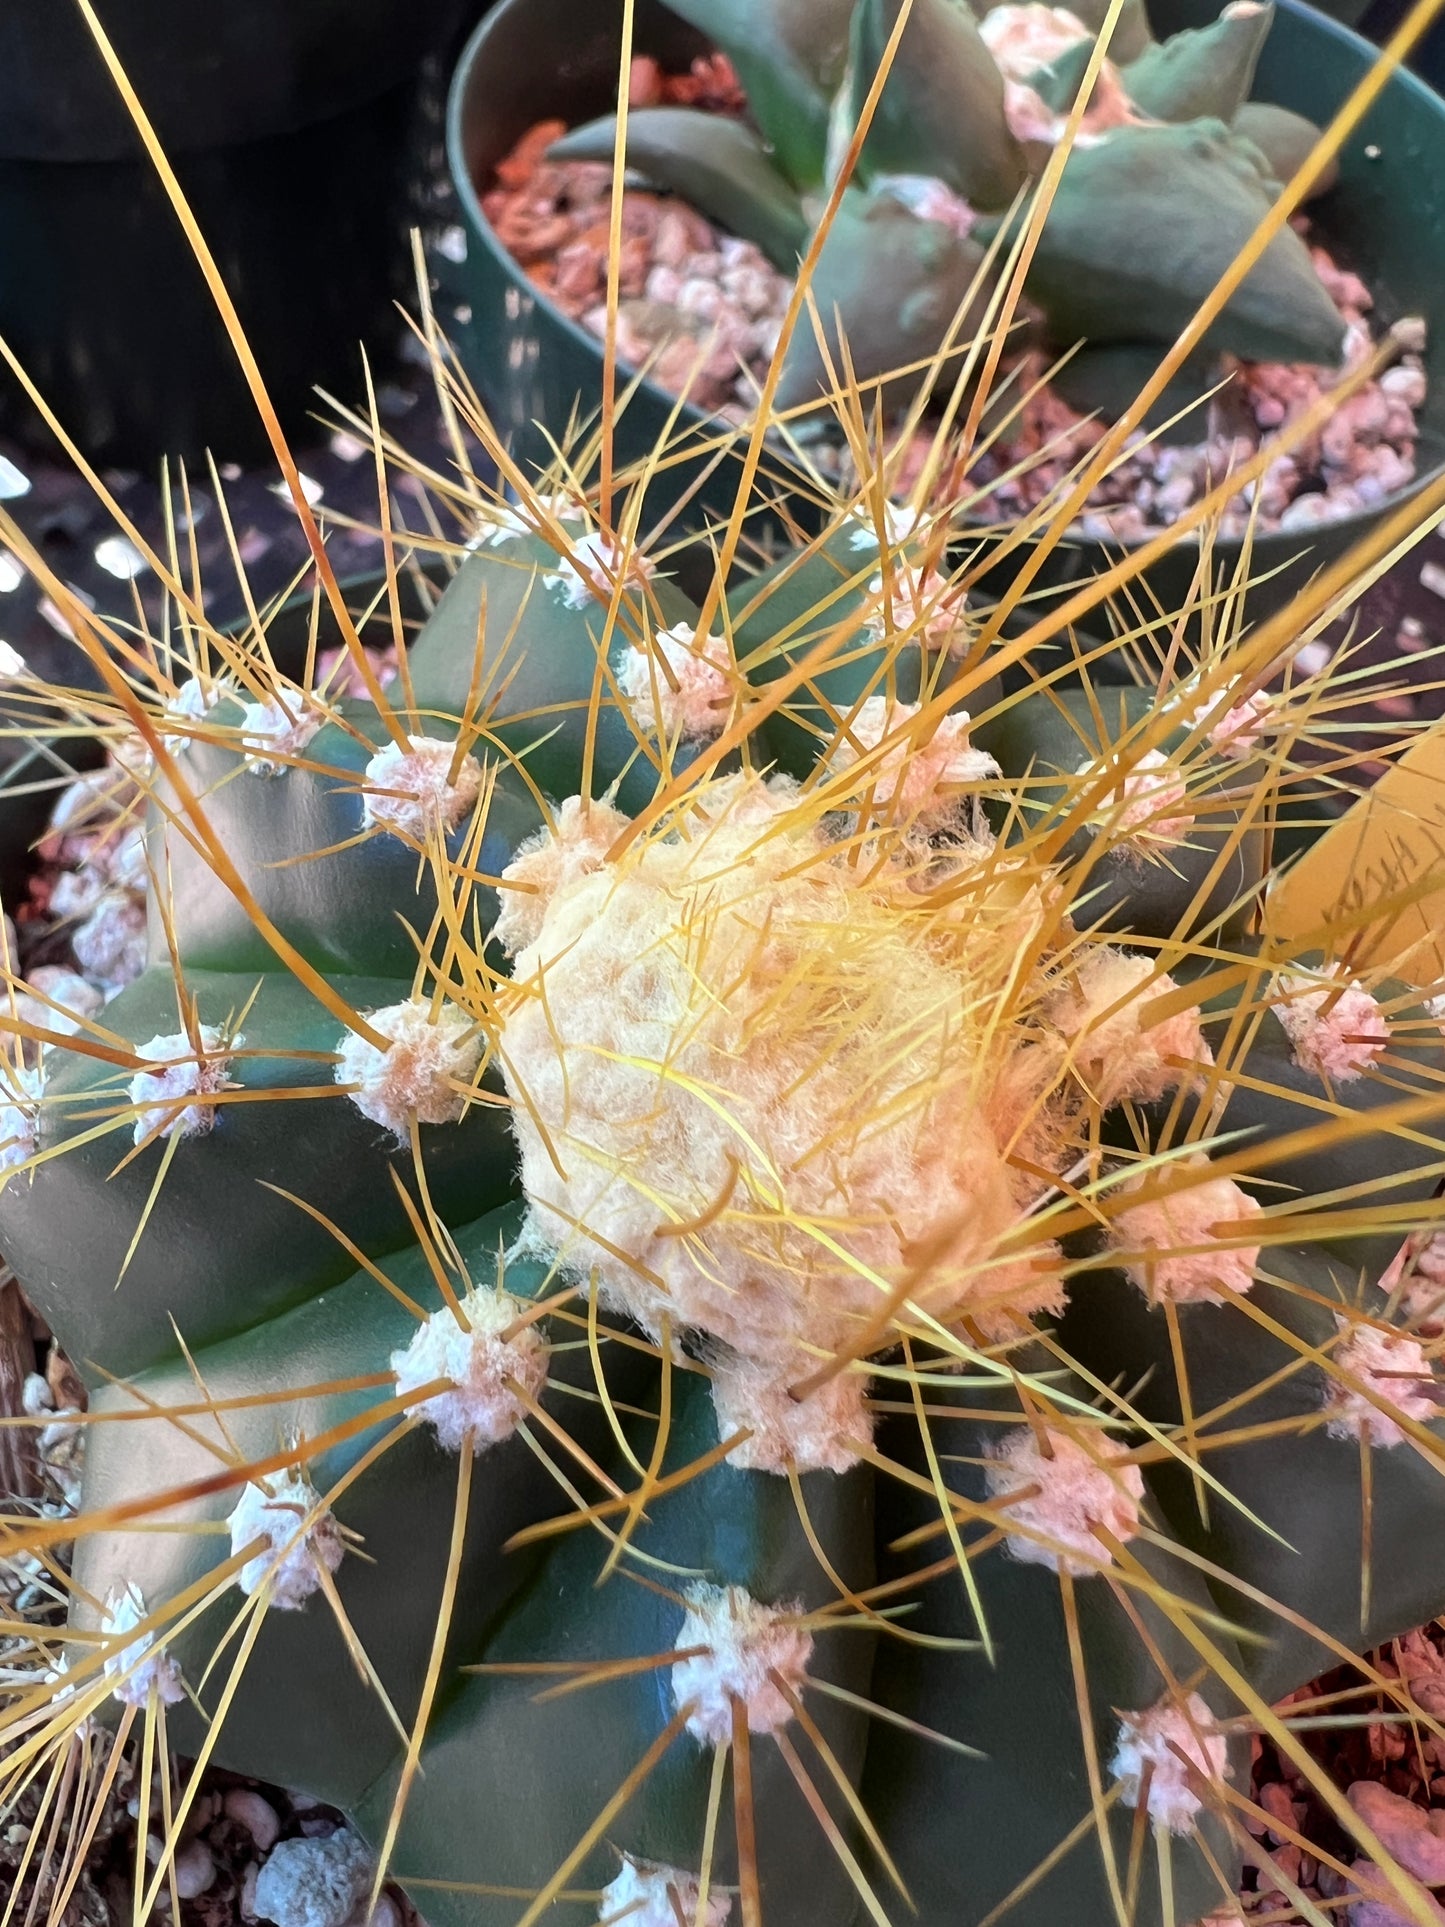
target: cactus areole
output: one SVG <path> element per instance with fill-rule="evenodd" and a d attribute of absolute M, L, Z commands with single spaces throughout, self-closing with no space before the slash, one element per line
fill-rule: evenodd
<path fill-rule="evenodd" d="M 181 715 L 166 689 L 132 713 L 149 745 L 150 962 L 143 976 L 11 1082 L 0 1247 L 89 1377 L 92 1406 L 69 1635 L 49 1686 L 55 1719 L 165 1716 L 171 1746 L 339 1803 L 437 1927 L 631 1919 L 644 1923 L 1192 1923 L 1228 1905 L 1236 1882 L 1249 1727 L 1280 1692 L 1445 1607 L 1445 1513 L 1431 1351 L 1389 1266 L 1436 1192 L 1439 1026 L 1408 992 L 1323 952 L 1276 958 L 1252 936 L 1272 805 L 1289 767 L 1289 700 L 1235 684 L 1222 657 L 1142 687 L 1036 686 L 1007 698 L 927 521 L 849 503 L 819 538 L 698 608 L 657 558 L 564 494 L 492 512 L 393 685 L 370 704 L 283 682 L 250 656 Z"/>

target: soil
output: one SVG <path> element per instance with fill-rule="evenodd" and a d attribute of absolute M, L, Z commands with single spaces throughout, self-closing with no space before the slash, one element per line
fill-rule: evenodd
<path fill-rule="evenodd" d="M 751 245 L 725 233 L 677 197 L 624 188 L 617 338 L 619 361 L 701 408 L 736 421 L 746 416 L 762 382 L 794 284 Z M 1389 331 L 1398 358 L 1378 379 L 1366 381 L 1321 430 L 1229 502 L 1220 532 L 1305 529 L 1379 504 L 1415 477 L 1419 413 L 1426 399 L 1424 322 L 1412 318 Z M 1203 433 L 1194 441 L 1132 439 L 1129 454 L 1094 491 L 1075 531 L 1081 538 L 1132 543 L 1169 524 L 1255 453 L 1267 436 L 1303 416 L 1333 381 L 1328 371 L 1275 364 L 1239 364 L 1228 387 L 1197 414 Z M 567 130 L 562 121 L 543 121 L 528 131 L 484 187 L 482 206 L 498 237 L 541 292 L 601 340 L 605 335 L 611 166 L 603 163 L 547 160 L 546 149 Z M 1045 379 L 1049 358 L 1033 351 L 1006 359 L 1000 373 L 1024 399 L 1000 438 L 977 461 L 970 478 L 986 492 L 976 511 L 980 521 L 1014 521 L 1041 502 L 1103 434 L 1103 424 L 1072 409 Z M 725 61 L 714 55 L 687 76 L 665 76 L 649 61 L 634 62 L 633 105 L 684 100 L 734 114 L 743 101 Z M 1317 270 L 1347 325 L 1344 373 L 1369 360 L 1377 345 L 1371 290 L 1315 239 L 1311 250 Z M 1308 218 L 1294 223 L 1309 238 Z"/>
<path fill-rule="evenodd" d="M 655 380 L 709 412 L 728 411 L 741 420 L 767 367 L 793 285 L 751 244 L 725 234 L 677 198 L 628 187 L 623 197 L 617 336 L 619 358 L 631 368 L 648 365 Z M 498 236 L 535 283 L 563 312 L 601 339 L 605 335 L 612 168 L 602 163 L 547 161 L 545 150 L 567 130 L 562 121 L 544 121 L 530 130 L 500 166 L 482 205 Z M 633 62 L 632 104 L 696 105 L 727 113 L 740 112 L 743 99 L 728 61 L 714 55 L 683 76 L 665 76 L 651 59 Z"/>

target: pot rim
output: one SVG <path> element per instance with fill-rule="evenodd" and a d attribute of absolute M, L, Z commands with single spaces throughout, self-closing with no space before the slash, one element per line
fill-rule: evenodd
<path fill-rule="evenodd" d="M 601 364 L 603 345 L 536 286 L 499 238 L 482 208 L 481 195 L 467 165 L 462 139 L 466 105 L 484 81 L 488 42 L 506 18 L 524 13 L 534 0 L 499 0 L 468 37 L 448 86 L 445 137 L 449 173 L 467 224 L 505 274 L 547 310 L 550 322 Z M 1341 552 L 1445 474 L 1445 453 L 1381 502 L 1319 524 Z M 1360 34 L 1302 0 L 1275 0 L 1276 6 L 1306 32 L 1337 43 L 1373 65 L 1379 51 Z M 672 394 L 646 375 L 629 377 L 654 403 L 676 413 L 678 426 L 715 431 L 722 418 Z M 1445 100 L 1413 71 L 1400 64 L 1387 81 L 1382 99 L 1396 86 L 1413 95 L 1438 120 L 1445 135 Z M 1251 553 L 1269 557 L 1271 544 L 1304 556 L 1311 551 L 1310 531 L 1275 528 L 1252 537 Z M 1081 553 L 1089 550 L 1132 551 L 1158 538 L 1159 530 L 1137 542 L 1066 535 L 1063 546 Z M 1243 536 L 1215 534 L 1210 545 L 1212 554 L 1237 558 L 1244 550 Z M 1178 534 L 1171 547 L 1199 546 L 1200 532 L 1195 528 Z"/>

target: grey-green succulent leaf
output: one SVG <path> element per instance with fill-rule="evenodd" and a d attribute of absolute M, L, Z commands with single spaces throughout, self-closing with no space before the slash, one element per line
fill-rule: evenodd
<path fill-rule="evenodd" d="M 1320 129 L 1306 118 L 1274 103 L 1246 101 L 1236 112 L 1232 123 L 1235 134 L 1247 140 L 1263 154 L 1274 179 L 1286 184 L 1311 152 L 1320 134 Z M 1309 192 L 1308 199 L 1323 193 L 1335 184 L 1339 171 L 1337 160 L 1331 160 Z"/>
<path fill-rule="evenodd" d="M 755 243 L 782 272 L 795 272 L 809 235 L 809 224 L 799 196 L 774 165 L 758 137 L 740 121 L 678 106 L 634 110 L 628 117 L 627 162 L 658 187 L 676 193 L 732 233 Z M 607 161 L 612 157 L 616 132 L 616 117 L 605 116 L 568 133 L 548 150 L 550 159 Z"/>
<path fill-rule="evenodd" d="M 1082 86 L 1095 44 L 1092 38 L 1080 38 L 1062 51 L 1052 62 L 1029 75 L 1027 83 L 1055 114 L 1065 115 L 1071 110 Z"/>
<path fill-rule="evenodd" d="M 944 224 L 919 218 L 890 194 L 847 190 L 826 238 L 810 285 L 813 299 L 839 379 L 839 320 L 855 376 L 865 383 L 934 356 L 947 339 L 976 282 L 985 251 Z M 832 384 L 811 320 L 804 318 L 790 345 L 776 399 L 784 409 L 820 399 Z M 902 386 L 915 394 L 924 377 L 914 374 Z M 967 319 L 955 337 L 962 346 L 970 339 Z"/>
<path fill-rule="evenodd" d="M 852 0 L 667 0 L 671 9 L 708 36 L 731 60 L 746 93 L 752 117 L 771 148 L 783 173 L 800 190 L 819 186 L 823 179 L 831 102 L 845 71 Z"/>
<path fill-rule="evenodd" d="M 936 177 L 976 207 L 999 209 L 1008 206 L 1026 178 L 1025 155 L 1006 122 L 1002 76 L 969 10 L 951 0 L 915 0 L 866 135 L 861 166 L 864 179 L 876 173 Z M 842 128 L 850 137 L 883 62 L 901 10 L 902 0 L 859 0 L 852 21 L 847 77 L 841 98 Z"/>
<path fill-rule="evenodd" d="M 1051 377 L 1051 387 L 1066 403 L 1080 413 L 1095 415 L 1104 422 L 1114 422 L 1125 412 L 1157 370 L 1166 348 L 1163 343 L 1118 342 L 1084 347 L 1062 363 Z M 1205 435 L 1207 422 L 1202 402 L 1218 385 L 1224 373 L 1216 356 L 1200 350 L 1170 379 L 1159 399 L 1146 411 L 1140 426 L 1166 443 L 1198 443 Z"/>
<path fill-rule="evenodd" d="M 1239 254 L 1272 202 L 1259 155 L 1219 122 L 1121 127 L 1070 155 L 1044 227 L 1029 278 L 1029 293 L 1044 312 L 1051 338 L 1062 347 L 1076 342 L 1173 341 Z M 1343 351 L 1344 323 L 1315 271 L 1304 241 L 1288 227 L 1276 235 L 1207 333 L 1205 346 L 1252 360 L 1335 364 Z"/>
<path fill-rule="evenodd" d="M 1218 18 L 1206 27 L 1182 31 L 1149 48 L 1126 68 L 1123 78 L 1129 96 L 1146 115 L 1172 123 L 1213 117 L 1230 123 L 1249 95 L 1257 63 L 1273 22 L 1274 6 L 1255 0 L 1233 0 Z"/>

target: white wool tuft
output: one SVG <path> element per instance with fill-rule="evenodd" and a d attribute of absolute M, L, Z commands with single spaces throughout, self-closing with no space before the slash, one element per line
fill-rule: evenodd
<path fill-rule="evenodd" d="M 717 735 L 725 725 L 738 681 L 727 637 L 711 634 L 699 640 L 693 626 L 681 621 L 671 628 L 656 632 L 649 651 L 625 644 L 619 665 L 619 686 L 630 704 L 637 727 L 648 733 L 669 739 L 698 740 Z"/>
<path fill-rule="evenodd" d="M 175 696 L 165 707 L 161 720 L 168 724 L 194 725 L 203 722 L 220 701 L 223 691 L 219 685 L 205 683 L 192 675 L 181 684 Z M 182 734 L 165 734 L 162 739 L 165 748 L 173 755 L 187 750 L 194 738 L 193 731 L 188 727 Z"/>
<path fill-rule="evenodd" d="M 743 1428 L 753 1435 L 729 1454 L 729 1463 L 739 1468 L 784 1473 L 791 1468 L 801 1473 L 824 1469 L 842 1473 L 857 1464 L 873 1437 L 874 1422 L 866 1403 L 868 1381 L 861 1372 L 842 1370 L 801 1401 L 790 1396 L 787 1376 L 779 1378 L 775 1366 L 756 1365 L 740 1358 L 713 1365 L 712 1393 L 721 1439 Z M 810 1376 L 812 1369 L 802 1365 L 792 1377 Z"/>
<path fill-rule="evenodd" d="M 1095 822 L 1098 827 L 1108 826 L 1114 839 L 1149 848 L 1179 844 L 1187 837 L 1195 822 L 1183 776 L 1160 750 L 1147 750 L 1127 769 L 1117 768 L 1110 793 L 1096 809 Z M 1107 767 L 1090 758 L 1079 765 L 1075 773 L 1081 777 L 1096 778 Z"/>
<path fill-rule="evenodd" d="M 557 813 L 555 831 L 545 829 L 524 841 L 501 875 L 500 910 L 492 934 L 513 957 L 538 939 L 550 901 L 563 887 L 602 868 L 607 851 L 629 820 L 609 804 L 572 797 L 563 803 Z"/>
<path fill-rule="evenodd" d="M 1178 987 L 1168 974 L 1159 972 L 1151 959 L 1101 947 L 1082 956 L 1070 981 L 1055 992 L 1048 1015 L 1071 1044 L 1074 1069 L 1103 1105 L 1112 1105 L 1126 1098 L 1149 1102 L 1164 1095 L 1199 1068 L 1207 1068 L 1214 1060 L 1200 1029 L 1198 1009 L 1192 1006 L 1149 1026 L 1142 1023 L 1143 1010 L 1156 999 L 1171 995 Z"/>
<path fill-rule="evenodd" d="M 72 937 L 72 949 L 77 963 L 89 977 L 106 986 L 122 987 L 139 975 L 145 965 L 147 944 L 147 917 L 144 903 L 122 888 L 103 890 Z"/>
<path fill-rule="evenodd" d="M 932 1258 L 916 1295 L 938 1317 L 1025 1315 L 1057 1300 L 1057 1271 L 995 1256 L 1038 1186 L 1012 1166 L 1004 1148 L 1033 1120 L 1045 1060 L 989 1020 L 991 1003 L 1016 960 L 1021 912 L 1009 878 L 967 900 L 951 923 L 924 905 L 907 867 L 857 866 L 822 838 L 788 793 L 743 776 L 714 783 L 686 825 L 636 840 L 615 864 L 566 875 L 546 852 L 549 891 L 533 941 L 518 954 L 499 1039 L 535 1247 L 597 1276 L 608 1299 L 659 1335 L 663 1321 L 703 1333 L 787 1383 L 809 1376 L 829 1350 L 844 1349 L 877 1310 L 880 1283 L 913 1276 L 920 1248 Z"/>
<path fill-rule="evenodd" d="M 26 1163 L 37 1148 L 40 1125 L 40 1102 L 44 1094 L 45 1074 L 43 1068 L 19 1067 L 0 1056 L 0 1173 L 8 1172 Z"/>
<path fill-rule="evenodd" d="M 1150 1818 L 1177 1834 L 1189 1834 L 1204 1803 L 1196 1788 L 1200 1779 L 1216 1785 L 1229 1774 L 1227 1737 L 1218 1730 L 1213 1713 L 1200 1695 L 1193 1692 L 1182 1706 L 1166 1697 L 1146 1710 L 1121 1714 L 1117 1743 L 1109 1765 L 1125 1804 L 1137 1808 L 1148 1774 L 1147 1809 Z"/>
<path fill-rule="evenodd" d="M 548 572 L 543 578 L 551 590 L 560 591 L 564 605 L 580 610 L 597 598 L 609 602 L 620 579 L 623 589 L 641 589 L 655 572 L 655 566 L 640 549 L 604 530 L 594 530 L 574 539 L 569 556 L 560 558 L 555 572 Z"/>
<path fill-rule="evenodd" d="M 206 1102 L 181 1104 L 186 1098 L 206 1099 L 235 1086 L 229 1075 L 234 1050 L 245 1044 L 243 1035 L 229 1037 L 217 1027 L 202 1025 L 199 1029 L 200 1055 L 188 1034 L 178 1033 L 155 1037 L 135 1047 L 136 1055 L 160 1067 L 155 1070 L 142 1070 L 132 1075 L 127 1088 L 130 1101 L 139 1108 L 134 1122 L 134 1141 L 138 1146 L 154 1133 L 185 1139 L 211 1132 L 216 1122 L 216 1105 Z"/>
<path fill-rule="evenodd" d="M 1123 1197 L 1151 1184 L 1170 1186 L 1170 1195 L 1121 1209 L 1109 1226 L 1109 1242 L 1116 1251 L 1147 1254 L 1124 1265 L 1127 1274 L 1152 1303 L 1222 1303 L 1251 1289 L 1261 1247 L 1217 1244 L 1216 1226 L 1236 1225 L 1258 1216 L 1262 1205 L 1227 1176 L 1213 1175 L 1209 1156 L 1201 1154 L 1174 1162 L 1159 1171 L 1137 1174 L 1120 1188 Z"/>
<path fill-rule="evenodd" d="M 702 1646 L 709 1650 L 675 1662 L 670 1675 L 675 1706 L 693 1705 L 686 1727 L 701 1743 L 719 1746 L 732 1740 L 732 1700 L 742 1701 L 750 1733 L 765 1734 L 779 1731 L 795 1716 L 787 1698 L 770 1675 L 775 1674 L 800 1698 L 814 1644 L 812 1634 L 797 1624 L 802 1605 L 764 1606 L 741 1587 L 697 1584 L 686 1592 L 687 1610 L 673 1646 L 679 1651 Z"/>
<path fill-rule="evenodd" d="M 1332 969 L 1319 977 L 1285 976 L 1278 981 L 1279 995 L 1271 1006 L 1289 1040 L 1293 1063 L 1312 1074 L 1335 1083 L 1348 1083 L 1361 1076 L 1390 1045 L 1389 1021 L 1372 995 L 1355 981 Z"/>
<path fill-rule="evenodd" d="M 560 525 L 574 521 L 586 521 L 587 505 L 574 495 L 564 492 L 539 495 L 515 506 L 501 502 L 486 505 L 478 518 L 478 531 L 468 544 L 469 549 L 487 545 L 497 547 L 543 531 L 548 521 Z"/>
<path fill-rule="evenodd" d="M 454 1390 L 434 1395 L 411 1409 L 431 1424 L 444 1448 L 459 1452 L 469 1437 L 474 1454 L 511 1436 L 527 1415 L 527 1404 L 508 1383 L 510 1379 L 533 1401 L 540 1394 L 549 1373 L 549 1348 L 536 1320 L 506 1340 L 502 1335 L 527 1308 L 504 1291 L 475 1291 L 460 1300 L 470 1330 L 464 1330 L 451 1308 L 444 1305 L 421 1325 L 408 1345 L 390 1357 L 399 1393 L 405 1396 L 438 1379 L 448 1379 Z"/>
<path fill-rule="evenodd" d="M 1395 1408 L 1405 1418 L 1423 1422 L 1439 1415 L 1439 1407 L 1432 1393 L 1436 1382 L 1430 1359 L 1417 1340 L 1362 1324 L 1351 1327 L 1343 1317 L 1336 1322 L 1350 1334 L 1330 1355 L 1334 1363 L 1362 1386 L 1359 1392 L 1332 1376 L 1327 1378 L 1323 1402 L 1328 1415 L 1327 1431 L 1336 1438 L 1364 1439 L 1373 1446 L 1392 1448 L 1406 1441 L 1407 1433 L 1374 1400 Z"/>
<path fill-rule="evenodd" d="M 1139 1530 L 1144 1483 L 1140 1468 L 1124 1461 L 1124 1450 L 1102 1438 L 1087 1448 L 1073 1435 L 1052 1427 L 1043 1427 L 1047 1453 L 1032 1428 L 1022 1425 L 992 1453 L 985 1473 L 990 1496 L 1002 1503 L 1007 1547 L 1016 1559 L 1080 1577 L 1096 1573 L 1112 1562 L 1112 1554 L 1092 1528 L 1102 1526 L 1122 1543 L 1132 1539 Z M 1007 1531 L 1008 1523 L 1025 1531 Z"/>
<path fill-rule="evenodd" d="M 257 775 L 282 775 L 289 766 L 287 759 L 298 757 L 320 730 L 323 718 L 312 709 L 300 691 L 290 691 L 285 704 L 274 698 L 264 703 L 251 702 L 244 705 L 242 728 L 245 767 Z"/>
<path fill-rule="evenodd" d="M 332 1514 L 322 1506 L 317 1489 L 294 1470 L 272 1476 L 269 1490 L 253 1483 L 247 1484 L 228 1520 L 233 1556 L 261 1538 L 269 1543 L 242 1566 L 236 1582 L 248 1597 L 271 1581 L 270 1606 L 275 1609 L 298 1610 L 319 1585 L 318 1569 L 335 1572 L 344 1555 L 344 1542 Z M 301 1531 L 308 1516 L 312 1523 Z"/>
<path fill-rule="evenodd" d="M 943 226 L 962 239 L 969 239 L 981 215 L 970 203 L 937 177 L 916 174 L 879 173 L 870 176 L 870 189 L 876 193 L 884 193 L 898 201 L 919 219 Z M 852 546 L 860 546 L 855 539 Z"/>
<path fill-rule="evenodd" d="M 391 1041 L 384 1051 L 354 1032 L 345 1033 L 339 1043 L 334 1076 L 338 1084 L 359 1087 L 348 1092 L 352 1101 L 365 1116 L 389 1129 L 398 1140 L 408 1139 L 412 1120 L 431 1125 L 456 1121 L 465 1111 L 466 1097 L 454 1086 L 470 1084 L 481 1060 L 483 1043 L 465 1012 L 444 1003 L 434 1017 L 430 999 L 422 996 L 364 1014 L 368 1024 Z"/>
<path fill-rule="evenodd" d="M 704 1915 L 697 1917 L 701 1893 L 699 1875 L 671 1867 L 637 1862 L 624 1856 L 621 1871 L 602 1893 L 598 1918 L 599 1927 L 646 1927 L 676 1927 L 680 1919 L 689 1927 L 727 1927 L 732 1911 L 731 1897 L 710 1890 Z"/>
<path fill-rule="evenodd" d="M 880 642 L 891 633 L 905 632 L 921 646 L 959 656 L 967 652 L 972 633 L 966 591 L 937 569 L 915 566 L 895 556 L 888 571 L 886 592 L 884 571 L 874 576 L 867 585 L 867 595 L 881 599 L 879 608 L 867 619 L 866 632 Z"/>
<path fill-rule="evenodd" d="M 29 975 L 27 990 L 16 993 L 16 1014 L 39 1027 L 60 1035 L 74 1035 L 83 1028 L 85 1019 L 95 1016 L 106 1001 L 100 989 L 80 974 L 64 966 L 37 966 Z M 4 1097 L 4 1086 L 0 1082 L 0 1102 Z M 3 1168 L 3 1150 L 0 1150 L 0 1168 Z"/>
<path fill-rule="evenodd" d="M 1168 709 L 1181 708 L 1180 726 L 1191 730 L 1204 727 L 1212 715 L 1216 718 L 1207 730 L 1207 741 L 1217 753 L 1232 760 L 1245 760 L 1272 732 L 1274 725 L 1272 705 L 1268 693 L 1262 690 L 1238 696 L 1238 679 L 1203 696 L 1193 678 L 1178 687 L 1165 704 Z M 1223 714 L 1218 714 L 1218 704 L 1227 697 L 1230 704 Z"/>
<path fill-rule="evenodd" d="M 726 1927 L 732 1912 L 731 1897 L 710 1890 L 704 1915 L 697 1917 L 701 1891 L 699 1875 L 670 1867 L 636 1862 L 624 1856 L 621 1871 L 602 1893 L 598 1918 L 599 1927 L 652 1927 L 676 1927 L 680 1919 L 689 1927 Z"/>
<path fill-rule="evenodd" d="M 275 1927 L 344 1927 L 368 1894 L 374 1880 L 375 1864 L 369 1850 L 358 1835 L 344 1828 L 325 1838 L 297 1838 L 280 1841 L 272 1850 L 256 1880 L 254 1904 L 255 1916 L 275 1923 Z"/>
<path fill-rule="evenodd" d="M 449 832 L 474 803 L 481 788 L 482 772 L 478 761 L 468 753 L 458 759 L 456 743 L 420 736 L 408 736 L 406 750 L 391 742 L 371 758 L 364 771 L 363 818 L 365 825 L 424 842 L 433 827 Z"/>
<path fill-rule="evenodd" d="M 178 1664 L 158 1642 L 154 1631 L 148 1631 L 121 1649 L 108 1653 L 102 1665 L 106 1676 L 116 1681 L 112 1697 L 124 1704 L 144 1708 L 154 1687 L 160 1702 L 173 1705 L 186 1697 Z M 132 1580 L 109 1595 L 100 1630 L 109 1637 L 124 1637 L 148 1617 L 143 1595 Z"/>
<path fill-rule="evenodd" d="M 924 512 L 906 503 L 890 501 L 883 503 L 883 529 L 890 552 L 913 537 L 924 519 Z M 856 552 L 877 551 L 880 546 L 874 501 L 868 500 L 857 505 L 849 514 L 849 548 Z"/>
<path fill-rule="evenodd" d="M 999 777 L 999 766 L 991 756 L 972 747 L 969 740 L 970 718 L 965 711 L 942 716 L 926 738 L 913 726 L 923 707 L 875 695 L 864 702 L 850 722 L 832 757 L 832 766 L 839 770 L 852 769 L 866 758 L 864 777 L 879 807 L 892 803 L 902 816 L 929 822 L 943 818 L 956 808 L 961 791 Z M 885 740 L 890 747 L 875 755 Z"/>
<path fill-rule="evenodd" d="M 1272 727 L 1272 713 L 1268 695 L 1262 691 L 1256 691 L 1233 704 L 1208 731 L 1209 741 L 1214 749 L 1231 760 L 1246 760 L 1269 734 Z"/>

